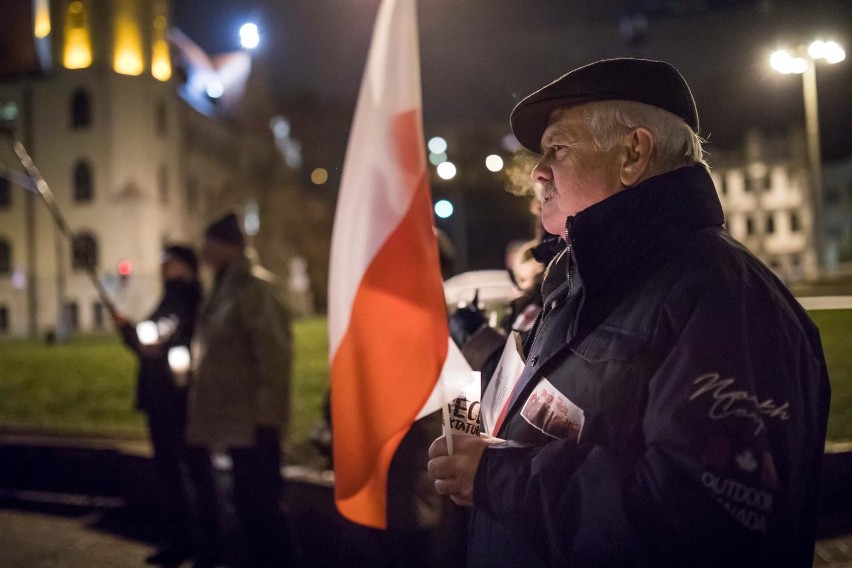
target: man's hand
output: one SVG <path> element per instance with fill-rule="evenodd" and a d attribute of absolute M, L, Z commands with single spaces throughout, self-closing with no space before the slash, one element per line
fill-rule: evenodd
<path fill-rule="evenodd" d="M 138 347 L 138 352 L 141 357 L 151 359 L 158 359 L 164 356 L 164 346 L 160 344 L 146 345 L 141 345 L 141 343 Z"/>
<path fill-rule="evenodd" d="M 473 487 L 475 475 L 482 455 L 486 447 L 498 440 L 492 438 L 488 439 L 475 436 L 457 435 L 453 437 L 454 452 L 452 456 L 448 456 L 447 442 L 444 435 L 433 442 L 429 450 L 428 474 L 435 480 L 435 487 L 438 493 L 449 496 L 456 505 L 469 507 L 473 505 Z"/>
<path fill-rule="evenodd" d="M 130 325 L 130 321 L 125 315 L 117 311 L 112 314 L 112 318 L 113 324 L 116 330 L 120 331 L 124 328 Z"/>

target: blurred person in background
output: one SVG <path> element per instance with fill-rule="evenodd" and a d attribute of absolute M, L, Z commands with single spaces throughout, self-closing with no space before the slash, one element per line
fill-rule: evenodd
<path fill-rule="evenodd" d="M 231 459 L 234 503 L 244 537 L 241 559 L 250 568 L 280 567 L 294 565 L 295 561 L 287 524 L 282 508 L 281 441 L 285 435 L 290 412 L 290 385 L 292 358 L 292 336 L 290 315 L 279 295 L 273 275 L 252 261 L 246 250 L 245 238 L 235 214 L 229 213 L 206 229 L 202 258 L 214 273 L 214 282 L 199 316 L 195 364 L 191 383 L 187 435 L 191 476 L 198 491 L 200 548 L 195 567 L 206 568 L 217 565 L 222 559 L 219 507 L 211 460 L 213 452 L 228 454 Z"/>
<path fill-rule="evenodd" d="M 136 403 L 138 409 L 146 413 L 150 438 L 153 450 L 153 460 L 159 483 L 159 502 L 164 530 L 164 540 L 157 551 L 147 559 L 148 564 L 175 565 L 192 556 L 192 539 L 187 488 L 184 476 L 187 390 L 185 375 L 170 368 L 169 353 L 174 349 L 183 349 L 187 354 L 194 333 L 197 310 L 201 300 L 201 288 L 198 277 L 198 261 L 195 253 L 190 247 L 175 245 L 166 247 L 162 253 L 161 272 L 163 283 L 163 294 L 158 305 L 142 325 L 148 327 L 148 334 L 143 328 L 141 340 L 134 324 L 123 314 L 115 313 L 112 321 L 125 343 L 138 356 L 138 373 Z"/>

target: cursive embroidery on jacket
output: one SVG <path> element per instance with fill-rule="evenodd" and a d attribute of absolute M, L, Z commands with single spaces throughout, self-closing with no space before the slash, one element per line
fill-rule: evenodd
<path fill-rule="evenodd" d="M 745 390 L 735 390 L 731 388 L 736 380 L 732 378 L 723 378 L 717 373 L 708 373 L 697 378 L 692 383 L 699 386 L 688 399 L 691 401 L 708 394 L 713 400 L 708 415 L 712 420 L 721 420 L 729 417 L 733 417 L 752 421 L 755 426 L 754 435 L 759 434 L 765 427 L 764 417 L 769 418 L 775 418 L 785 421 L 790 419 L 790 406 L 787 401 L 778 406 L 772 398 L 761 401 L 754 395 Z"/>

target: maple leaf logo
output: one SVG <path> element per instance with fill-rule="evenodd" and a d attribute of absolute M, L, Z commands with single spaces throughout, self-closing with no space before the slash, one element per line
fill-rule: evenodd
<path fill-rule="evenodd" d="M 747 450 L 735 456 L 735 460 L 738 466 L 743 470 L 749 472 L 754 472 L 758 464 L 751 450 Z"/>

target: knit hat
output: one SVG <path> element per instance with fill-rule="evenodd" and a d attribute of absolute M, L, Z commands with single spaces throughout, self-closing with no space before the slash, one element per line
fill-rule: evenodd
<path fill-rule="evenodd" d="M 192 269 L 193 273 L 198 271 L 198 261 L 196 253 L 190 247 L 179 245 L 172 245 L 164 248 L 164 256 L 173 257 Z"/>
<path fill-rule="evenodd" d="M 524 147 L 536 153 L 540 153 L 541 138 L 547 126 L 550 113 L 557 108 L 593 101 L 614 100 L 625 100 L 638 102 L 662 108 L 682 118 L 693 131 L 698 132 L 699 124 L 696 106 L 691 92 L 685 80 L 673 66 L 665 62 L 630 58 L 621 58 L 598 61 L 571 71 L 521 100 L 512 111 L 510 121 L 514 135 Z"/>
<path fill-rule="evenodd" d="M 240 226 L 237 216 L 232 212 L 207 227 L 205 234 L 206 237 L 213 238 L 225 243 L 241 247 L 245 245 L 245 238 Z"/>

